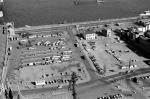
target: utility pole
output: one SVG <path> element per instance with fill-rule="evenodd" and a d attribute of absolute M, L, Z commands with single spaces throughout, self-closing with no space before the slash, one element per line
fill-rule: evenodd
<path fill-rule="evenodd" d="M 76 87 L 75 89 L 76 85 L 76 82 L 78 78 L 77 77 L 76 73 L 74 71 L 71 76 L 71 80 L 69 82 L 69 90 L 73 91 L 72 92 L 73 99 L 77 99 L 77 98 Z"/>
<path fill-rule="evenodd" d="M 19 73 L 19 78 L 18 76 L 19 80 L 18 78 L 18 84 L 17 89 L 18 87 L 18 92 L 17 99 L 28 99 L 24 96 L 23 96 L 20 90 L 19 84 L 20 80 L 20 70 Z"/>
<path fill-rule="evenodd" d="M 22 94 L 20 90 L 19 84 L 18 86 L 18 92 L 17 99 L 26 99 Z"/>
<path fill-rule="evenodd" d="M 132 61 L 130 57 L 129 62 L 129 68 L 128 66 L 129 70 L 129 72 L 132 64 Z"/>

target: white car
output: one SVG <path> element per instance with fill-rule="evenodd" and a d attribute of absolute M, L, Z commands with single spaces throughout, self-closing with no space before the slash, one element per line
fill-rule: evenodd
<path fill-rule="evenodd" d="M 130 68 L 136 68 L 138 66 L 136 65 L 131 65 Z"/>
<path fill-rule="evenodd" d="M 3 17 L 3 11 L 0 11 L 0 17 Z"/>

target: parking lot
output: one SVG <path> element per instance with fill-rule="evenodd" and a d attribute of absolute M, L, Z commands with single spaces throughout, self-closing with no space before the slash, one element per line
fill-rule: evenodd
<path fill-rule="evenodd" d="M 81 60 L 80 56 L 76 52 L 76 50 L 71 39 L 67 32 L 68 31 L 55 30 L 53 31 L 46 31 L 42 32 L 42 31 L 36 33 L 31 31 L 27 31 L 18 33 L 15 38 L 17 39 L 11 40 L 10 38 L 9 45 L 11 46 L 9 52 L 10 56 L 9 61 L 9 65 L 13 65 L 12 66 L 16 70 L 14 70 L 9 78 L 9 83 L 7 84 L 13 88 L 11 89 L 17 90 L 17 84 L 21 85 L 19 86 L 21 90 L 30 89 L 42 88 L 49 87 L 56 87 L 61 88 L 64 86 L 69 84 L 69 79 L 70 81 L 72 72 L 76 72 L 78 77 L 78 79 L 77 83 L 81 83 L 86 82 L 90 80 L 90 77 L 85 67 L 85 65 Z"/>
<path fill-rule="evenodd" d="M 132 50 L 129 47 L 124 41 L 120 40 L 120 39 L 113 30 L 123 28 L 127 28 L 133 25 L 130 23 L 120 23 L 120 26 L 115 26 L 114 24 L 110 24 L 108 25 L 111 30 L 111 36 L 109 37 L 104 36 L 100 34 L 98 34 L 96 35 L 96 39 L 91 40 L 79 39 L 78 40 L 80 44 L 81 45 L 82 45 L 84 51 L 83 52 L 87 53 L 87 56 L 85 57 L 89 57 L 95 68 L 99 74 L 102 75 L 108 76 L 109 75 L 115 74 L 121 72 L 142 68 L 149 67 L 142 61 L 146 60 L 146 58 L 139 56 Z M 77 31 L 77 33 L 84 33 L 86 30 L 101 31 L 101 28 L 102 30 L 104 26 L 100 25 L 96 26 L 94 26 L 82 28 Z M 93 33 L 92 31 L 91 33 Z M 93 30 L 94 29 L 96 30 Z"/>

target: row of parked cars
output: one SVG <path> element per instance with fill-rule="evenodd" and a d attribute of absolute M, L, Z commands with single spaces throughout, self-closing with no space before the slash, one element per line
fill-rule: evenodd
<path fill-rule="evenodd" d="M 150 79 L 150 75 L 148 76 L 137 77 L 133 77 L 129 79 L 135 83 L 139 83 L 139 80 L 143 80 Z"/>
<path fill-rule="evenodd" d="M 150 79 L 150 75 L 147 76 L 137 77 L 130 78 L 132 79 L 135 78 L 144 80 L 149 79 Z"/>
<path fill-rule="evenodd" d="M 44 83 L 49 84 L 61 83 L 69 83 L 69 80 L 64 79 L 60 79 L 58 80 L 47 81 Z"/>
<path fill-rule="evenodd" d="M 40 62 L 27 63 L 26 65 L 24 64 L 22 64 L 23 66 L 30 66 L 43 65 L 48 65 L 54 63 L 59 63 L 64 61 L 68 61 L 72 59 L 71 58 L 70 56 L 64 56 L 66 57 L 62 57 L 60 61 L 60 59 L 58 60 L 52 60 Z"/>
<path fill-rule="evenodd" d="M 59 40 L 55 42 L 47 41 L 41 41 L 36 43 L 37 46 L 50 46 L 50 47 L 54 46 L 65 45 L 65 42 L 63 40 Z"/>
<path fill-rule="evenodd" d="M 64 62 L 71 61 L 73 59 L 72 55 L 68 54 L 63 54 L 65 55 L 58 56 L 54 56 L 44 57 L 39 60 L 34 62 L 26 63 L 23 62 L 20 67 L 21 68 L 25 66 L 34 66 L 43 65 L 47 65 L 51 64 Z"/>
<path fill-rule="evenodd" d="M 96 62 L 96 58 L 93 56 L 89 56 L 89 57 L 92 61 L 94 66 L 95 66 L 96 69 L 99 74 L 103 74 L 104 72 L 105 71 L 101 68 L 100 67 L 98 63 Z"/>
<path fill-rule="evenodd" d="M 70 80 L 69 79 L 54 79 L 55 80 L 45 81 L 45 80 L 42 80 L 42 81 L 31 82 L 31 84 L 33 84 L 33 85 L 38 85 L 39 86 L 40 85 L 44 86 L 44 85 L 54 85 L 55 86 L 57 85 L 58 87 L 60 87 L 60 83 L 62 85 L 62 84 L 68 84 Z M 54 84 L 55 84 L 55 85 Z M 62 86 L 61 86 L 62 87 Z"/>
<path fill-rule="evenodd" d="M 24 35 L 28 38 L 30 39 L 38 37 L 38 38 L 42 37 L 46 38 L 44 37 L 53 37 L 62 36 L 63 34 L 63 32 L 60 32 L 51 34 L 50 33 L 46 35 L 43 35 L 39 34 L 35 35 L 28 33 L 24 33 L 22 34 L 24 38 Z"/>
<path fill-rule="evenodd" d="M 114 94 L 116 95 L 111 95 L 103 97 L 99 97 L 96 99 L 118 99 L 124 97 L 120 94 Z"/>
<path fill-rule="evenodd" d="M 95 47 L 95 42 L 89 41 L 91 42 L 88 42 L 91 47 L 91 49 L 95 50 L 96 46 Z"/>
<path fill-rule="evenodd" d="M 138 78 L 145 80 L 143 79 L 149 79 L 150 78 L 150 74 L 149 76 L 144 76 Z"/>

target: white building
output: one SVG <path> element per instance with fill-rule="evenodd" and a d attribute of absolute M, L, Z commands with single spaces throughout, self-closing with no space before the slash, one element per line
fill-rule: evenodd
<path fill-rule="evenodd" d="M 46 85 L 45 80 L 40 80 L 42 81 L 35 81 L 36 85 L 45 85 L 45 83 Z"/>
<path fill-rule="evenodd" d="M 111 29 L 107 29 L 107 37 L 110 37 L 112 32 Z"/>
<path fill-rule="evenodd" d="M 138 31 L 142 32 L 146 32 L 146 27 L 138 27 Z"/>
<path fill-rule="evenodd" d="M 149 23 L 147 24 L 146 25 L 146 30 L 150 30 L 150 23 Z"/>
<path fill-rule="evenodd" d="M 150 10 L 146 10 L 148 11 L 144 11 L 144 13 L 142 13 L 141 12 L 140 17 L 149 16 L 150 16 Z"/>
<path fill-rule="evenodd" d="M 8 28 L 7 30 L 10 36 L 14 36 L 15 34 L 15 30 L 12 28 Z"/>
<path fill-rule="evenodd" d="M 85 34 L 85 39 L 87 40 L 91 40 L 96 39 L 96 34 L 94 33 L 89 33 Z"/>

